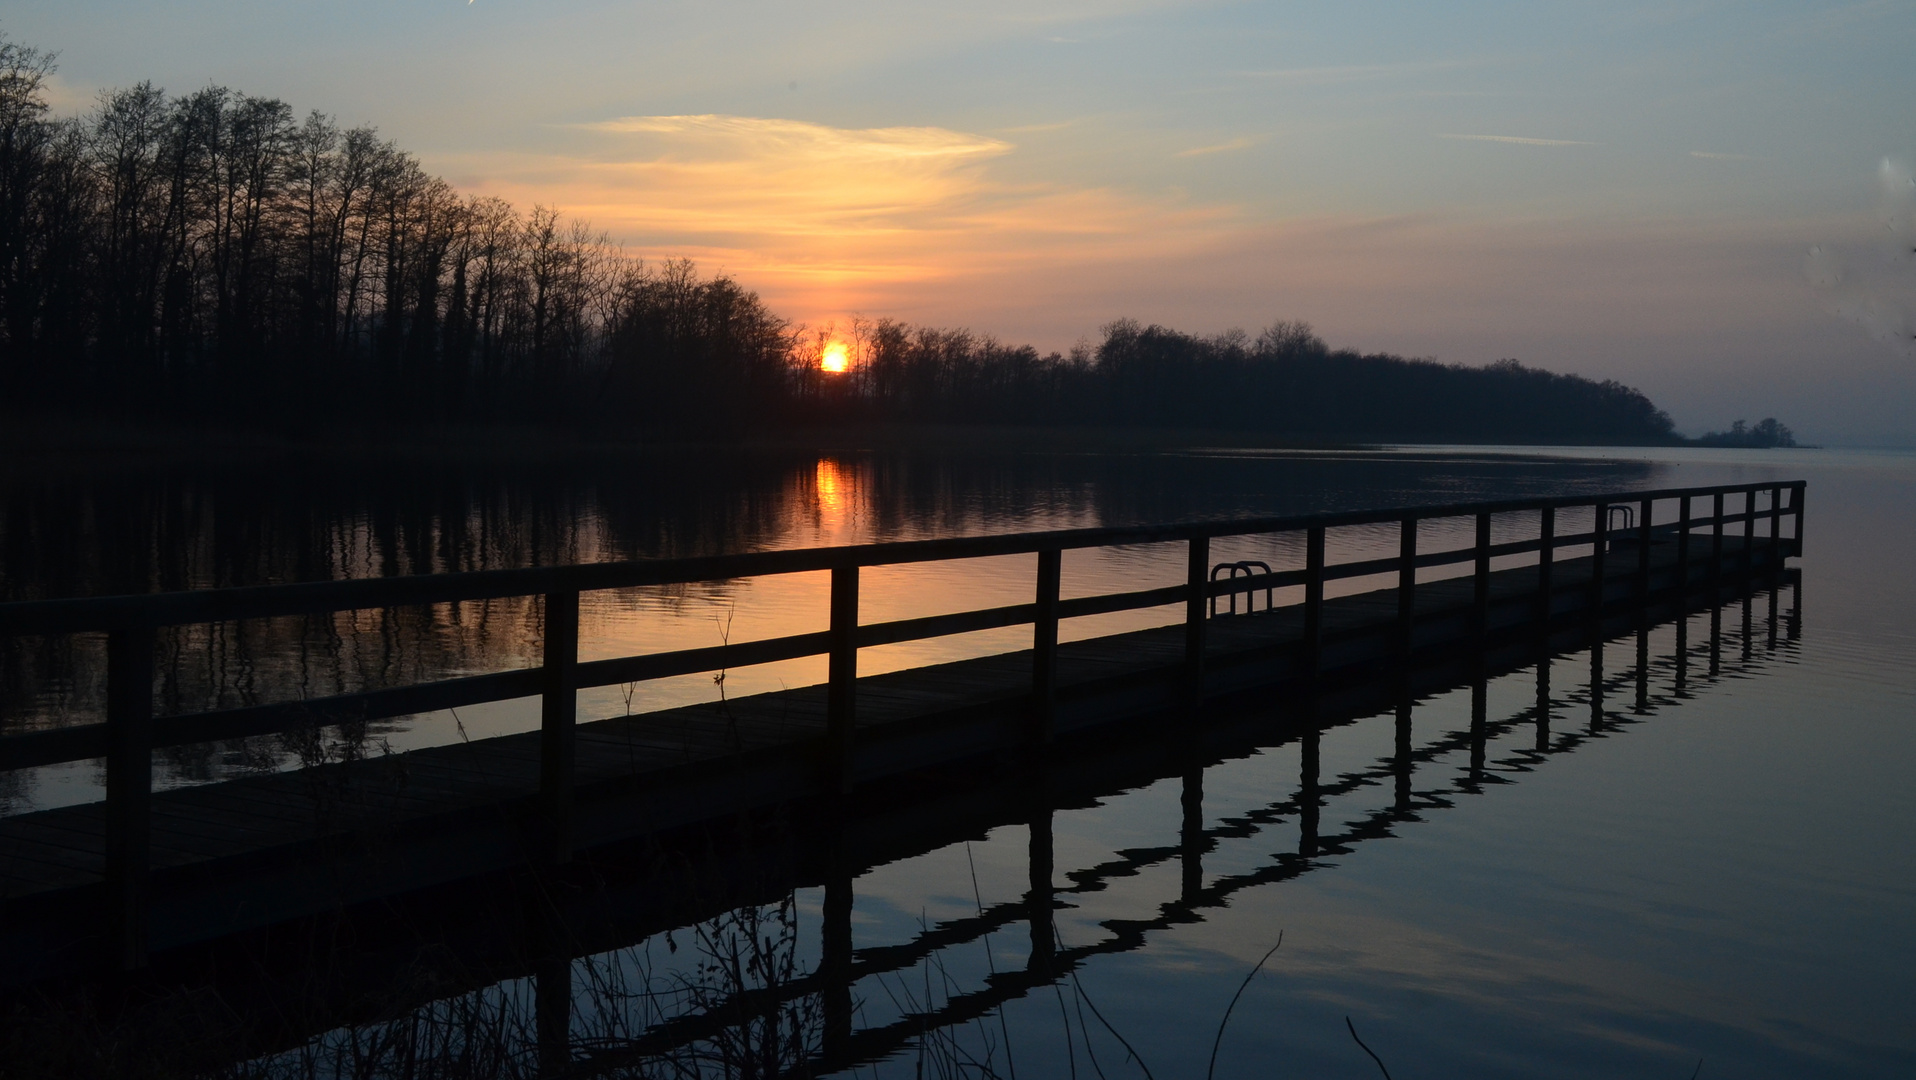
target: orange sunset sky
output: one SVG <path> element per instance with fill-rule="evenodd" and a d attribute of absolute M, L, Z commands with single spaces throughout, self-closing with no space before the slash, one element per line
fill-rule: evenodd
<path fill-rule="evenodd" d="M 0 25 L 14 39 L 59 52 L 58 106 L 82 112 L 100 88 L 149 79 L 178 93 L 214 82 L 376 126 L 461 189 L 561 207 L 644 257 L 684 256 L 737 277 L 786 315 L 818 326 L 860 314 L 972 329 L 1060 350 L 1122 315 L 1204 333 L 1303 318 L 1334 344 L 1479 364 L 1503 357 L 1630 382 L 1649 392 L 1689 433 L 1774 413 L 1811 440 L 1916 445 L 1916 287 L 1909 165 L 1916 150 L 1916 9 L 1897 4 L 1714 3 L 1597 5 L 1241 3 L 635 3 L 606 0 L 420 0 L 293 5 L 214 0 L 72 0 L 12 6 Z"/>

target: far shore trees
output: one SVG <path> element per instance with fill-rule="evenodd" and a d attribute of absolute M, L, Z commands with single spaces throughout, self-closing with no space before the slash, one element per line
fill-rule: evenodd
<path fill-rule="evenodd" d="M 1300 322 L 1278 322 L 1254 338 L 1238 330 L 1207 337 L 1121 319 L 1069 354 L 1045 354 L 970 331 L 858 319 L 841 334 L 789 323 L 731 277 L 701 278 L 690 262 L 631 259 L 586 225 L 541 205 L 522 212 L 499 199 L 461 194 L 369 127 L 342 129 L 328 116 L 213 86 L 176 98 L 147 83 L 106 92 L 83 118 L 52 117 L 44 93 L 52 56 L 0 38 L 0 414 L 17 418 L 114 418 L 236 427 L 528 423 L 649 431 L 867 422 L 1148 426 L 1264 432 L 1301 440 L 1672 442 L 1672 422 L 1636 389 L 1502 362 L 1479 368 L 1332 349 Z M 821 370 L 827 345 L 844 350 L 843 372 Z"/>
<path fill-rule="evenodd" d="M 1700 445 L 1745 448 L 1792 448 L 1798 445 L 1790 428 L 1771 416 L 1752 426 L 1742 419 L 1736 420 L 1728 431 L 1707 433 L 1696 440 Z"/>

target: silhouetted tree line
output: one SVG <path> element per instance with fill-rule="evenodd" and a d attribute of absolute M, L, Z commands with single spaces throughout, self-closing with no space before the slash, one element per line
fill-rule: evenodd
<path fill-rule="evenodd" d="M 1204 338 L 1124 320 L 1105 326 L 1101 343 L 1047 355 L 972 333 L 857 320 L 850 328 L 853 370 L 827 374 L 817 361 L 831 330 L 806 333 L 726 276 L 702 279 L 688 261 L 651 264 L 624 256 L 602 235 L 543 206 L 522 213 L 500 199 L 462 195 L 369 127 L 344 129 L 317 111 L 299 119 L 285 103 L 213 87 L 175 98 L 146 83 L 105 93 L 84 118 L 53 118 L 43 94 L 52 56 L 0 38 L 0 395 L 15 415 L 133 415 L 240 424 L 525 420 L 673 426 L 904 420 L 971 423 L 1102 424 L 1231 428 L 1318 438 L 1513 440 L 1669 440 L 1672 424 L 1641 393 L 1620 385 L 1529 369 L 1509 360 L 1481 369 L 1330 349 L 1301 323 L 1279 323 L 1254 339 L 1238 331 Z"/>
<path fill-rule="evenodd" d="M 1798 445 L 1790 428 L 1772 417 L 1763 420 L 1752 426 L 1742 419 L 1736 420 L 1728 431 L 1709 432 L 1696 439 L 1700 445 L 1745 448 L 1792 448 Z"/>
<path fill-rule="evenodd" d="M 944 421 L 1054 422 L 1165 426 L 1277 432 L 1296 437 L 1513 441 L 1674 440 L 1672 420 L 1640 392 L 1618 383 L 1552 373 L 1504 360 L 1483 368 L 1332 349 L 1303 322 L 1278 322 L 1254 338 L 1239 330 L 1203 337 L 1124 319 L 1103 326 L 1101 342 L 1045 356 L 961 331 L 924 329 L 883 320 L 854 327 L 860 357 L 847 398 L 878 416 Z"/>
<path fill-rule="evenodd" d="M 343 129 L 319 112 L 299 119 L 284 102 L 212 88 L 173 98 L 148 83 L 106 93 L 84 119 L 52 119 L 42 91 L 52 57 L 0 39 L 0 387 L 14 405 L 201 415 L 481 417 L 567 412 L 612 395 L 642 406 L 723 390 L 736 404 L 778 397 L 794 339 L 790 327 L 729 279 L 698 281 L 687 263 L 654 266 L 623 258 L 600 235 L 541 206 L 523 214 L 497 198 L 463 196 L 370 128 Z"/>

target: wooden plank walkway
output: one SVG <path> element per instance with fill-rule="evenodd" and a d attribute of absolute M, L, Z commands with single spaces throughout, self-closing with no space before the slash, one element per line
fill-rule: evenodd
<path fill-rule="evenodd" d="M 536 856 L 539 731 L 157 793 L 150 799 L 155 948 L 525 863 Z M 825 771 L 827 687 L 820 685 L 583 724 L 577 728 L 575 842 L 587 847 L 817 794 Z M 1028 650 L 859 678 L 853 777 L 862 783 L 967 757 L 1016 750 L 1028 741 L 1032 653 Z M 1185 624 L 1059 644 L 1054 729 L 1059 740 L 1082 736 L 1188 704 Z M 67 909 L 104 879 L 102 803 L 0 818 L 0 897 L 9 916 L 0 932 L 0 953 L 10 952 L 41 914 Z M 1216 697 L 1278 687 L 1304 677 L 1302 606 L 1207 620 L 1203 693 Z M 1398 591 L 1388 588 L 1325 601 L 1322 664 L 1326 677 L 1369 678 L 1388 671 L 1401 648 Z M 1478 641 L 1476 582 L 1468 576 L 1417 585 L 1413 649 L 1428 652 Z M 1791 544 L 1728 536 L 1717 566 L 1709 544 L 1693 544 L 1685 578 L 1695 590 L 1744 570 L 1761 575 L 1779 568 Z M 1485 633 L 1534 633 L 1541 607 L 1536 566 L 1490 573 Z M 1550 611 L 1557 621 L 1589 616 L 1593 599 L 1592 558 L 1554 562 Z M 1624 604 L 1644 587 L 1634 547 L 1617 547 L 1605 561 L 1606 604 Z M 1654 544 L 1649 588 L 1667 593 L 1677 584 L 1676 546 Z"/>

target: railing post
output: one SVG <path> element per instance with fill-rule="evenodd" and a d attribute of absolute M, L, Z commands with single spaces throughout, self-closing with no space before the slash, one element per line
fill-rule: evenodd
<path fill-rule="evenodd" d="M 1300 749 L 1300 785 L 1297 799 L 1300 813 L 1298 854 L 1309 859 L 1317 854 L 1320 800 L 1319 787 L 1320 759 L 1320 729 L 1315 700 L 1309 706 L 1309 725 L 1303 737 Z"/>
<path fill-rule="evenodd" d="M 1408 517 L 1400 521 L 1400 541 L 1398 598 L 1398 627 L 1397 631 L 1399 650 L 1408 656 L 1413 644 L 1418 518 Z"/>
<path fill-rule="evenodd" d="M 1544 653 L 1537 663 L 1537 749 L 1544 752 L 1550 750 L 1550 706 L 1552 702 L 1550 695 L 1550 645 L 1544 645 Z"/>
<path fill-rule="evenodd" d="M 1554 506 L 1544 506 L 1540 513 L 1540 539 L 1538 577 L 1538 621 L 1547 625 L 1552 615 L 1555 512 Z"/>
<path fill-rule="evenodd" d="M 1589 693 L 1590 705 L 1590 730 L 1596 731 L 1602 730 L 1604 715 L 1604 641 L 1600 629 L 1591 644 Z"/>
<path fill-rule="evenodd" d="M 576 758 L 577 668 L 579 633 L 579 592 L 558 591 L 546 594 L 541 697 L 541 799 L 545 831 L 545 857 L 555 865 L 570 861 L 572 849 L 572 792 Z"/>
<path fill-rule="evenodd" d="M 128 627 L 108 633 L 106 798 L 105 802 L 104 873 L 108 922 L 113 938 L 113 964 L 125 972 L 146 966 L 149 934 L 147 900 L 150 859 L 151 731 L 153 680 L 154 630 L 149 627 Z"/>
<path fill-rule="evenodd" d="M 1766 647 L 1773 651 L 1777 645 L 1778 615 L 1780 599 L 1780 580 L 1778 576 L 1772 576 L 1769 583 L 1767 617 L 1767 638 Z"/>
<path fill-rule="evenodd" d="M 1637 591 L 1640 601 L 1647 600 L 1650 594 L 1651 564 L 1651 529 L 1654 506 L 1654 500 L 1645 498 L 1640 503 L 1640 519 L 1639 536 L 1640 546 L 1637 573 Z"/>
<path fill-rule="evenodd" d="M 1181 803 L 1182 817 L 1180 835 L 1181 901 L 1188 905 L 1196 903 L 1203 881 L 1202 858 L 1205 846 L 1203 827 L 1203 782 L 1204 770 L 1201 764 L 1193 763 L 1186 768 L 1182 780 Z"/>
<path fill-rule="evenodd" d="M 1306 675 L 1313 680 L 1321 673 L 1322 659 L 1325 556 L 1325 529 L 1320 525 L 1307 530 L 1304 626 L 1304 651 Z"/>
<path fill-rule="evenodd" d="M 1792 552 L 1799 559 L 1803 553 L 1803 530 L 1804 526 L 1803 507 L 1807 484 L 1799 483 L 1792 488 L 1792 509 L 1794 520 Z"/>
<path fill-rule="evenodd" d="M 1485 762 L 1487 737 L 1487 680 L 1480 664 L 1479 669 L 1472 682 L 1469 777 L 1473 783 L 1482 783 Z"/>
<path fill-rule="evenodd" d="M 859 568 L 855 565 L 834 567 L 831 573 L 827 725 L 830 789 L 842 794 L 851 791 L 856 701 L 857 653 L 856 635 L 859 613 Z"/>
<path fill-rule="evenodd" d="M 1688 631 L 1690 618 L 1686 606 L 1681 608 L 1675 621 L 1675 636 L 1673 694 L 1680 699 L 1686 697 L 1688 672 Z"/>
<path fill-rule="evenodd" d="M 1758 488 L 1753 486 L 1744 491 L 1743 532 L 1743 545 L 1740 563 L 1741 572 L 1746 575 L 1750 573 L 1753 567 L 1753 549 L 1756 514 L 1755 505 Z"/>
<path fill-rule="evenodd" d="M 1594 508 L 1591 597 L 1592 617 L 1601 622 L 1605 598 L 1605 581 L 1607 537 L 1607 527 L 1610 506 L 1606 503 L 1597 503 Z"/>
<path fill-rule="evenodd" d="M 1781 557 L 1779 553 L 1780 525 L 1782 514 L 1782 493 L 1784 489 L 1780 485 L 1770 488 L 1770 506 L 1768 514 L 1769 522 L 1770 560 L 1780 565 Z"/>
<path fill-rule="evenodd" d="M 573 981 L 570 955 L 562 945 L 563 933 L 554 928 L 544 944 L 544 953 L 535 962 L 533 970 L 535 1027 L 539 1077 L 564 1077 L 573 1065 L 571 1038 L 573 1006 Z M 546 918 L 557 920 L 555 913 Z"/>
<path fill-rule="evenodd" d="M 1676 587 L 1680 606 L 1684 603 L 1688 593 L 1691 519 L 1691 496 L 1685 495 L 1680 500 L 1679 523 L 1677 538 L 1677 564 Z M 1680 608 L 1679 615 L 1685 609 Z"/>
<path fill-rule="evenodd" d="M 1045 976 L 1051 972 L 1055 953 L 1056 938 L 1053 923 L 1054 890 L 1053 885 L 1054 856 L 1053 837 L 1053 813 L 1047 797 L 1043 804 L 1033 809 L 1029 828 L 1027 912 L 1031 945 L 1027 965 L 1028 971 Z"/>
<path fill-rule="evenodd" d="M 1056 657 L 1058 640 L 1061 575 L 1061 550 L 1051 549 L 1038 552 L 1033 639 L 1031 741 L 1041 745 L 1051 742 L 1056 682 Z"/>
<path fill-rule="evenodd" d="M 853 1025 L 852 973 L 854 956 L 852 922 L 854 903 L 853 878 L 844 847 L 842 823 L 833 822 L 837 832 L 828 854 L 821 923 L 821 955 L 819 972 L 822 984 L 822 1056 L 826 1068 L 838 1068 L 849 1055 Z"/>
<path fill-rule="evenodd" d="M 1719 676 L 1721 668 L 1721 655 L 1722 637 L 1721 618 L 1722 606 L 1717 601 L 1717 597 L 1713 594 L 1710 610 L 1710 626 L 1708 675 L 1712 678 Z"/>
<path fill-rule="evenodd" d="M 1398 814 L 1409 814 L 1411 803 L 1413 702 L 1407 685 L 1400 688 L 1400 697 L 1396 708 L 1395 739 L 1393 766 L 1395 785 L 1395 797 L 1394 808 Z"/>
<path fill-rule="evenodd" d="M 1202 698 L 1204 652 L 1206 644 L 1208 586 L 1209 536 L 1195 536 L 1189 542 L 1187 565 L 1186 655 L 1185 663 L 1186 694 L 1193 704 Z"/>
<path fill-rule="evenodd" d="M 1711 564 L 1709 577 L 1713 585 L 1719 581 L 1722 575 L 1722 565 L 1724 545 L 1725 511 L 1725 494 L 1720 490 L 1713 494 L 1712 513 Z M 1714 592 L 1711 601 L 1716 601 Z"/>
<path fill-rule="evenodd" d="M 1646 622 L 1639 627 L 1636 640 L 1635 688 L 1636 692 L 1635 711 L 1638 715 L 1647 714 L 1649 705 L 1649 630 Z"/>
<path fill-rule="evenodd" d="M 1474 573 L 1474 628 L 1479 637 L 1487 635 L 1489 628 L 1490 565 L 1491 515 L 1487 513 L 1478 513 L 1476 523 Z"/>
<path fill-rule="evenodd" d="M 1538 663 L 1536 678 L 1536 692 L 1535 749 L 1540 752 L 1549 750 L 1551 737 L 1550 728 L 1552 706 L 1551 683 L 1552 658 L 1546 645 L 1544 652 Z"/>

